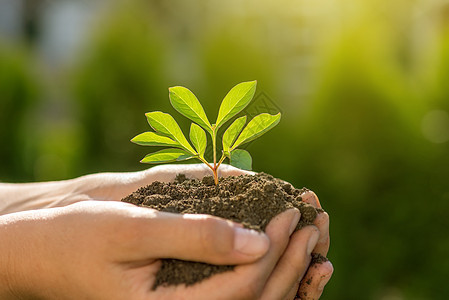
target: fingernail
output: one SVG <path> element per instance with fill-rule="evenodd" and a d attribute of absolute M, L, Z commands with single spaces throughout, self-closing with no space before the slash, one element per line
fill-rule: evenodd
<path fill-rule="evenodd" d="M 301 195 L 303 201 L 310 204 L 316 208 L 321 208 L 321 205 L 318 198 L 315 193 L 311 191 L 308 191 Z"/>
<path fill-rule="evenodd" d="M 300 218 L 300 214 L 299 210 L 295 209 L 295 213 L 292 219 L 291 226 L 290 224 L 289 231 L 289 236 L 293 233 L 298 223 Z"/>
<path fill-rule="evenodd" d="M 246 255 L 257 257 L 263 256 L 267 251 L 269 247 L 269 241 L 268 237 L 264 234 L 256 231 L 243 228 L 235 227 L 234 245 L 234 249 L 237 251 Z"/>
<path fill-rule="evenodd" d="M 307 254 L 310 256 L 317 243 L 319 238 L 319 233 L 318 229 L 314 228 L 314 229 L 309 238 L 307 246 Z"/>

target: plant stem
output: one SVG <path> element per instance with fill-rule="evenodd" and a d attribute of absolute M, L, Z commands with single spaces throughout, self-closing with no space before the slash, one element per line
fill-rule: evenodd
<path fill-rule="evenodd" d="M 208 166 L 214 173 L 214 167 L 213 167 L 203 158 L 199 156 L 198 155 L 198 159 Z"/>
<path fill-rule="evenodd" d="M 213 170 L 214 178 L 214 182 L 217 187 L 218 184 L 218 174 L 216 169 Z"/>
<path fill-rule="evenodd" d="M 198 155 L 198 159 L 208 166 L 212 171 L 213 172 L 214 180 L 215 185 L 218 185 L 218 172 L 217 174 L 218 166 L 220 165 L 214 166 L 213 166 L 210 164 L 203 158 L 199 156 Z"/>
<path fill-rule="evenodd" d="M 224 160 L 224 159 L 227 157 L 223 154 L 221 158 L 220 159 L 220 160 L 217 165 L 216 167 L 218 170 L 218 168 Z"/>
<path fill-rule="evenodd" d="M 216 157 L 216 129 L 215 124 L 212 129 L 212 133 L 213 151 L 213 158 L 214 162 L 213 169 L 214 179 L 215 185 L 218 185 L 218 171 L 217 173 L 218 167 Z"/>
<path fill-rule="evenodd" d="M 216 167 L 216 130 L 214 125 L 212 133 L 213 150 L 213 156 L 214 166 L 214 170 Z"/>

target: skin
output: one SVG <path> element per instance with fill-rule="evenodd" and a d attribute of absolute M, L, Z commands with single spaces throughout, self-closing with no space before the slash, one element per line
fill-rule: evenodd
<path fill-rule="evenodd" d="M 323 268 L 308 268 L 312 251 L 323 251 L 329 247 L 328 220 L 324 218 L 316 224 L 291 233 L 300 218 L 299 210 L 291 209 L 275 217 L 266 228 L 266 234 L 261 234 L 242 228 L 239 224 L 207 215 L 176 215 L 139 207 L 118 201 L 139 187 L 155 181 L 172 181 L 178 172 L 200 179 L 211 171 L 200 165 L 167 165 L 152 168 L 143 172 L 125 173 L 94 174 L 67 181 L 35 184 L 0 184 L 0 213 L 0 273 L 0 299 L 201 299 L 294 299 L 298 291 L 305 291 L 317 299 L 321 294 L 318 281 L 324 275 L 330 278 Z M 216 264 L 236 264 L 235 271 L 219 274 L 192 286 L 159 287 L 155 292 L 151 290 L 162 257 L 199 261 Z M 238 175 L 245 172 L 223 164 L 220 176 Z M 311 278 L 313 284 L 299 284 L 304 275 Z"/>
<path fill-rule="evenodd" d="M 325 286 L 331 278 L 334 270 L 331 262 L 329 261 L 320 264 L 315 264 L 311 266 L 301 281 L 297 290 L 297 296 L 301 299 L 308 300 L 319 299 L 323 292 Z M 314 224 L 320 232 L 320 236 L 316 245 L 313 251 L 314 253 L 318 253 L 324 256 L 327 256 L 330 244 L 329 227 L 329 215 L 325 212 L 321 212 L 314 221 Z M 301 196 L 303 200 L 317 208 L 322 208 L 322 207 L 316 193 L 309 191 Z"/>

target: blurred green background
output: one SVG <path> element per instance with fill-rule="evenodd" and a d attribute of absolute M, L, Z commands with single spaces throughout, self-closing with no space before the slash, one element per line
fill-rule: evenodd
<path fill-rule="evenodd" d="M 334 276 L 326 288 L 323 299 L 449 299 L 449 137 L 449 2 L 441 0 L 347 0 L 211 1 L 191 2 L 177 0 L 155 1 L 76 1 L 0 0 L 0 181 L 13 182 L 60 180 L 93 172 L 141 170 L 148 167 L 137 163 L 150 149 L 131 144 L 128 139 L 148 129 L 144 112 L 160 110 L 173 114 L 187 132 L 189 122 L 170 107 L 167 87 L 175 85 L 187 86 L 197 95 L 209 115 L 215 116 L 220 102 L 228 90 L 239 82 L 258 79 L 258 91 L 250 111 L 279 110 L 284 114 L 280 125 L 246 148 L 253 154 L 254 170 L 267 172 L 291 182 L 298 187 L 307 186 L 315 191 L 331 217 L 331 248 L 329 256 L 335 267 Z"/>

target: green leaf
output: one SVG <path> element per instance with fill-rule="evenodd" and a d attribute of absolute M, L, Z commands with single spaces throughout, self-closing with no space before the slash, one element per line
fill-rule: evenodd
<path fill-rule="evenodd" d="M 231 152 L 230 159 L 230 164 L 235 167 L 245 170 L 252 170 L 252 158 L 250 154 L 245 150 L 240 149 L 236 149 Z"/>
<path fill-rule="evenodd" d="M 253 97 L 255 92 L 256 88 L 257 81 L 252 81 L 248 82 L 244 82 L 237 85 L 230 90 L 223 100 L 219 109 L 216 125 L 217 130 L 227 121 L 234 116 L 244 109 L 249 103 Z"/>
<path fill-rule="evenodd" d="M 242 130 L 246 122 L 247 117 L 243 116 L 235 120 L 228 128 L 225 132 L 223 136 L 223 150 L 225 154 L 225 155 L 229 157 L 229 151 L 231 146 L 234 142 L 239 134 Z"/>
<path fill-rule="evenodd" d="M 201 157 L 204 157 L 204 153 L 207 145 L 207 140 L 205 131 L 199 126 L 197 124 L 193 123 L 191 124 L 190 133 L 190 139 L 198 153 Z"/>
<path fill-rule="evenodd" d="M 199 101 L 193 93 L 189 89 L 179 86 L 169 88 L 169 95 L 170 101 L 173 107 L 180 113 L 194 122 L 198 124 L 205 129 L 211 133 L 212 133 L 212 127 L 208 119 L 202 106 Z"/>
<path fill-rule="evenodd" d="M 190 159 L 195 157 L 196 156 L 192 155 L 185 151 L 181 149 L 171 148 L 167 149 L 165 149 L 146 155 L 141 161 L 141 163 L 145 163 L 154 164 L 172 162 L 176 161 L 180 161 Z"/>
<path fill-rule="evenodd" d="M 170 114 L 165 113 L 159 111 L 146 113 L 147 120 L 152 128 L 159 133 L 167 136 L 179 143 L 181 147 L 193 154 L 196 154 L 196 152 L 191 146 L 188 142 L 177 123 Z"/>
<path fill-rule="evenodd" d="M 131 143 L 132 142 L 136 144 L 144 146 L 171 146 L 180 147 L 180 144 L 170 138 L 158 133 L 154 132 L 144 132 L 131 139 Z"/>
<path fill-rule="evenodd" d="M 243 144 L 251 141 L 259 137 L 268 131 L 279 123 L 281 116 L 281 112 L 276 115 L 271 115 L 266 113 L 262 113 L 251 120 L 243 130 L 231 148 L 231 151 L 239 146 Z"/>

